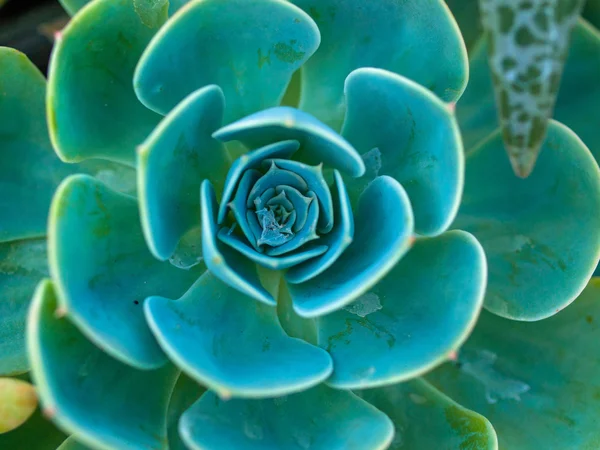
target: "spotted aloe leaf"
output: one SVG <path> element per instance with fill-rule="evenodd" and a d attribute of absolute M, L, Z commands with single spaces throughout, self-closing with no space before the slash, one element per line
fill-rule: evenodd
<path fill-rule="evenodd" d="M 513 0 L 480 0 L 482 22 L 490 43 L 488 47 L 489 62 L 496 95 L 496 101 L 506 149 L 514 171 L 519 177 L 527 177 L 532 171 L 546 134 L 547 124 L 552 115 L 569 46 L 571 30 L 576 23 L 585 0 L 554 0 L 543 2 L 524 2 Z"/>
<path fill-rule="evenodd" d="M 580 297 L 569 307 L 547 320 L 531 323 L 512 321 L 487 312 L 483 313 L 472 335 L 460 352 L 457 361 L 448 363 L 427 377 L 435 386 L 460 403 L 485 415 L 498 431 L 500 448 L 515 448 L 535 436 L 530 448 L 570 447 L 575 448 L 596 448 L 598 439 L 596 418 L 599 410 L 598 397 L 598 365 L 595 356 L 599 331 L 597 323 L 600 312 L 600 284 L 598 279 L 592 279 Z"/>

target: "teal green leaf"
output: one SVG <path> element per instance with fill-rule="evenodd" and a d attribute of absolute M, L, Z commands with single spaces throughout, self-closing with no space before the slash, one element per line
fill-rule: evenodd
<path fill-rule="evenodd" d="M 58 302 L 51 281 L 43 280 L 36 291 L 28 321 L 28 349 L 31 360 L 32 373 L 45 414 L 58 424 L 60 428 L 76 435 L 79 442 L 100 450 L 113 450 L 117 448 L 140 449 L 163 449 L 166 445 L 166 411 L 169 397 L 176 380 L 177 372 L 171 365 L 155 370 L 137 370 L 112 358 L 85 338 L 66 317 L 57 317 Z"/>
<path fill-rule="evenodd" d="M 441 448 L 467 450 L 498 450 L 498 442 L 496 434 L 490 422 L 484 417 L 459 405 L 421 378 L 387 387 L 356 392 L 359 396 L 386 414 L 395 424 L 395 438 L 388 450 L 413 449 L 432 449 Z"/>
<path fill-rule="evenodd" d="M 487 275 L 485 256 L 479 243 L 470 234 L 460 231 L 451 231 L 434 238 L 418 238 L 412 248 L 380 282 L 344 309 L 320 318 L 317 325 L 319 345 L 329 352 L 334 362 L 334 371 L 327 384 L 340 389 L 358 389 L 397 383 L 420 375 L 445 361 L 464 342 L 474 326 L 483 303 Z"/>
<path fill-rule="evenodd" d="M 76 440 L 73 436 L 71 436 L 62 443 L 56 450 L 94 450 L 82 444 L 77 441 Z"/>
<path fill-rule="evenodd" d="M 190 376 L 223 398 L 236 397 L 260 398 L 266 396 L 279 396 L 303 390 L 318 384 L 330 375 L 332 368 L 331 358 L 324 350 L 297 339 L 288 337 L 279 324 L 275 308 L 249 298 L 227 285 L 207 271 L 181 299 L 175 301 L 160 297 L 150 297 L 145 304 L 146 317 L 159 343 L 172 360 Z"/>
<path fill-rule="evenodd" d="M 569 307 L 547 320 L 531 323 L 508 320 L 484 311 L 471 337 L 461 351 L 457 363 L 448 363 L 426 377 L 439 389 L 464 406 L 484 415 L 494 424 L 501 448 L 537 449 L 550 448 L 594 449 L 600 447 L 600 434 L 597 420 L 600 409 L 600 367 L 597 349 L 600 336 L 600 279 L 594 278 L 576 301 Z"/>
<path fill-rule="evenodd" d="M 569 45 L 571 31 L 577 21 L 585 0 L 552 0 L 544 2 L 522 2 L 518 4 L 512 1 L 480 0 L 482 22 L 486 37 L 491 42 L 488 47 L 489 66 L 492 73 L 497 106 L 506 149 L 515 174 L 520 177 L 528 177 L 532 170 L 545 137 L 548 122 L 552 114 Z"/>
<path fill-rule="evenodd" d="M 138 188 L 142 226 L 147 243 L 153 255 L 162 260 L 168 259 L 176 249 L 178 243 L 187 232 L 200 224 L 200 202 L 199 193 L 202 180 L 208 178 L 221 190 L 229 164 L 229 158 L 225 149 L 220 143 L 212 138 L 211 134 L 221 125 L 224 103 L 222 91 L 215 85 L 201 89 L 192 94 L 167 115 L 138 150 Z"/>
<path fill-rule="evenodd" d="M 48 135 L 45 111 L 46 82 L 37 68 L 29 61 L 25 55 L 13 49 L 0 47 L 0 146 L 2 150 L 0 154 L 0 218 L 0 242 L 45 236 L 47 216 L 52 194 L 62 179 L 75 171 L 83 171 L 105 179 L 119 189 L 128 191 L 135 190 L 135 173 L 129 168 L 118 164 L 101 161 L 89 161 L 82 165 L 67 165 L 62 163 L 53 151 Z"/>
<path fill-rule="evenodd" d="M 175 298 L 185 292 L 203 270 L 200 265 L 190 270 L 181 270 L 166 262 L 159 262 L 149 252 L 142 233 L 137 202 L 135 198 L 114 191 L 95 179 L 84 175 L 75 175 L 66 179 L 58 189 L 52 204 L 49 223 L 49 250 L 50 272 L 56 284 L 62 310 L 80 329 L 86 336 L 115 358 L 139 368 L 155 368 L 164 364 L 166 358 L 156 342 L 144 318 L 142 301 L 149 295 L 163 295 Z"/>
<path fill-rule="evenodd" d="M 294 72 L 309 58 L 319 45 L 320 36 L 318 29 L 310 17 L 291 4 L 281 0 L 260 0 L 249 2 L 245 0 L 206 0 L 201 2 L 192 2 L 163 27 L 143 54 L 135 73 L 134 86 L 140 100 L 152 110 L 165 114 L 190 93 L 209 84 L 217 84 L 222 88 L 226 99 L 225 124 L 261 110 L 278 105 Z"/>
<path fill-rule="evenodd" d="M 295 311 L 302 317 L 316 317 L 341 308 L 366 292 L 390 271 L 409 248 L 414 240 L 412 236 L 414 220 L 409 200 L 402 186 L 391 177 L 382 176 L 375 179 L 362 194 L 355 212 L 355 231 L 352 243 L 327 270 L 305 282 L 298 284 L 288 284 Z"/>
<path fill-rule="evenodd" d="M 317 53 L 302 67 L 302 95 L 299 107 L 338 131 L 343 123 L 345 106 L 343 90 L 346 77 L 354 70 L 363 67 L 372 67 L 384 69 L 400 74 L 426 87 L 446 102 L 455 102 L 460 96 L 466 85 L 468 75 L 467 54 L 457 24 L 442 0 L 383 0 L 368 2 L 361 0 L 293 0 L 293 2 L 309 14 L 316 22 L 321 32 L 322 41 Z"/>
<path fill-rule="evenodd" d="M 27 240 L 0 243 L 0 356 L 0 375 L 11 375 L 27 371 L 29 367 L 25 345 L 25 325 L 27 312 L 31 298 L 40 279 L 48 276 L 46 245 L 46 239 L 31 239 Z"/>
<path fill-rule="evenodd" d="M 565 126 L 552 121 L 534 172 L 525 180 L 515 177 L 509 163 L 502 153 L 503 142 L 500 133 L 495 133 L 476 149 L 467 154 L 465 184 L 462 204 L 453 227 L 471 232 L 483 246 L 489 263 L 489 275 L 485 306 L 489 310 L 504 317 L 519 320 L 537 320 L 553 315 L 573 301 L 579 294 L 591 276 L 600 256 L 600 171 L 590 152 L 576 135 Z"/>
<path fill-rule="evenodd" d="M 83 7 L 91 1 L 89 0 L 59 0 L 59 2 L 67 12 L 68 14 L 72 16 L 76 14 Z"/>
<path fill-rule="evenodd" d="M 214 190 L 208 179 L 201 184 L 201 215 L 203 256 L 208 270 L 228 285 L 238 290 L 245 295 L 272 306 L 276 306 L 276 301 L 271 294 L 262 286 L 256 264 L 221 241 L 217 237 L 219 230 L 217 223 L 218 206 Z"/>
<path fill-rule="evenodd" d="M 335 390 L 322 385 L 298 394 L 262 400 L 221 400 L 211 392 L 207 392 L 182 417 L 180 428 L 183 439 L 191 450 L 235 450 L 239 449 L 260 450 L 299 449 L 324 450 L 385 450 L 393 439 L 393 424 L 384 414 L 350 392 Z"/>
<path fill-rule="evenodd" d="M 44 416 L 39 407 L 28 420 L 24 424 L 12 431 L 4 434 L 0 434 L 0 448 L 8 450 L 53 450 L 57 448 L 66 437 L 64 433 L 55 427 L 56 426 Z"/>
<path fill-rule="evenodd" d="M 190 0 L 139 0 L 135 0 L 135 3 L 141 4 L 146 10 L 155 3 L 159 6 L 157 11 L 150 10 L 150 16 L 161 17 L 164 13 L 160 8 L 160 6 L 168 5 L 168 9 L 169 15 L 173 15 L 176 11 L 188 2 Z M 85 5 L 91 1 L 89 0 L 59 0 L 59 1 L 70 15 L 73 15 L 79 11 Z M 137 9 L 141 9 L 139 5 Z"/>
<path fill-rule="evenodd" d="M 445 0 L 459 26 L 463 38 L 468 51 L 471 52 L 473 46 L 482 34 L 482 28 L 479 13 L 479 9 L 478 0 Z"/>
<path fill-rule="evenodd" d="M 181 439 L 179 432 L 179 420 L 184 411 L 191 407 L 206 390 L 195 381 L 183 373 L 180 373 L 169 400 L 167 415 L 167 431 L 169 450 L 188 450 Z"/>
<path fill-rule="evenodd" d="M 62 160 L 75 163 L 91 157 L 99 157 L 131 165 L 135 164 L 135 149 L 146 137 L 159 121 L 160 117 L 147 109 L 139 102 L 133 90 L 132 81 L 135 66 L 142 52 L 158 28 L 158 24 L 152 28 L 143 23 L 136 11 L 131 0 L 96 0 L 74 17 L 58 37 L 50 63 L 47 102 L 49 129 L 54 147 Z"/>
<path fill-rule="evenodd" d="M 17 428 L 30 418 L 36 409 L 38 403 L 34 386 L 25 381 L 14 378 L 4 378 L 0 377 L 0 435 L 11 431 Z"/>
<path fill-rule="evenodd" d="M 308 164 L 322 164 L 326 167 L 337 169 L 344 173 L 354 177 L 363 175 L 365 171 L 365 166 L 360 156 L 350 144 L 333 130 L 308 114 L 293 108 L 283 106 L 261 111 L 222 128 L 215 133 L 215 137 L 225 142 L 233 140 L 240 141 L 250 148 L 255 148 L 285 140 L 293 139 L 300 143 L 300 148 L 293 158 Z"/>
<path fill-rule="evenodd" d="M 370 182 L 379 175 L 387 175 L 396 179 L 405 189 L 410 199 L 415 217 L 415 233 L 427 236 L 439 234 L 447 228 L 455 217 L 459 205 L 464 175 L 464 158 L 460 133 L 454 117 L 447 105 L 421 86 L 401 76 L 383 70 L 364 68 L 351 73 L 345 81 L 346 104 L 347 110 L 342 133 L 362 156 L 367 167 L 367 173 L 359 179 L 345 178 L 351 198 L 355 201 Z"/>

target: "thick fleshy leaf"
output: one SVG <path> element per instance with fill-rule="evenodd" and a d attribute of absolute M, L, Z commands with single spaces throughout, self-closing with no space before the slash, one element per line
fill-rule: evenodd
<path fill-rule="evenodd" d="M 89 0 L 59 0 L 59 2 L 67 12 L 69 14 L 72 16 L 74 15 L 82 8 L 88 3 L 91 1 Z"/>
<path fill-rule="evenodd" d="M 205 180 L 201 186 L 201 210 L 203 254 L 206 265 L 209 270 L 228 285 L 238 290 L 244 294 L 269 305 L 275 306 L 276 302 L 272 295 L 262 286 L 256 265 L 245 257 L 225 244 L 219 241 L 218 236 L 219 229 L 217 223 L 217 216 L 218 206 L 214 190 L 209 181 Z"/>
<path fill-rule="evenodd" d="M 224 398 L 233 396 L 254 398 L 279 396 L 306 389 L 322 381 L 330 375 L 332 368 L 331 358 L 326 352 L 301 340 L 288 337 L 279 324 L 275 309 L 245 296 L 235 289 L 231 288 L 207 271 L 181 299 L 175 301 L 160 297 L 151 297 L 146 300 L 145 309 L 147 318 L 156 337 L 163 349 L 177 365 L 189 375 Z"/>
<path fill-rule="evenodd" d="M 62 179 L 75 171 L 86 172 L 105 179 L 120 190 L 135 190 L 135 174 L 130 168 L 114 163 L 99 161 L 92 161 L 79 165 L 67 165 L 61 162 L 52 149 L 47 129 L 45 107 L 46 84 L 42 74 L 23 54 L 13 49 L 0 47 L 0 215 L 0 242 L 45 236 L 46 224 L 52 194 Z"/>
<path fill-rule="evenodd" d="M 470 450 L 497 450 L 498 444 L 496 433 L 489 421 L 484 417 L 459 405 L 422 379 L 415 380 L 387 387 L 356 392 L 359 396 L 386 414 L 394 423 L 396 435 L 389 450 L 412 449 L 435 449 L 440 448 Z"/>
<path fill-rule="evenodd" d="M 505 145 L 514 172 L 521 177 L 527 177 L 532 171 L 545 136 L 548 120 L 551 118 L 569 45 L 571 31 L 577 21 L 585 0 L 553 0 L 542 2 L 525 2 L 480 0 L 482 22 L 486 37 L 490 42 L 488 49 L 488 58 L 496 95 L 496 102 Z"/>
<path fill-rule="evenodd" d="M 445 0 L 445 2 L 448 6 L 458 24 L 467 49 L 470 53 L 474 44 L 475 44 L 481 35 L 482 31 L 481 23 L 479 15 L 479 0 Z"/>
<path fill-rule="evenodd" d="M 597 418 L 600 411 L 600 366 L 598 362 L 598 341 L 600 337 L 600 279 L 594 278 L 576 301 L 569 307 L 549 319 L 533 323 L 525 323 L 505 319 L 484 311 L 471 337 L 460 352 L 457 363 L 444 365 L 426 377 L 442 391 L 461 404 L 486 416 L 497 430 L 501 448 L 537 449 L 550 448 L 571 448 L 576 449 L 597 448 L 600 438 Z"/>
<path fill-rule="evenodd" d="M 183 439 L 191 450 L 235 450 L 240 449 L 259 450 L 299 449 L 324 450 L 385 450 L 393 438 L 393 424 L 385 415 L 350 392 L 338 391 L 322 385 L 307 391 L 283 397 L 260 400 L 222 400 L 210 391 L 205 394 L 183 415 L 180 427 Z"/>
<path fill-rule="evenodd" d="M 221 192 L 229 163 L 229 158 L 223 145 L 210 136 L 221 125 L 224 106 L 224 95 L 218 86 L 208 86 L 190 95 L 170 112 L 138 150 L 138 184 L 142 225 L 147 242 L 154 256 L 162 260 L 168 259 L 174 252 L 180 239 L 192 228 L 200 223 L 200 204 L 199 197 L 200 185 L 203 179 L 210 179 Z"/>
<path fill-rule="evenodd" d="M 183 443 L 179 434 L 179 420 L 184 411 L 188 409 L 207 390 L 195 381 L 181 372 L 170 397 L 167 415 L 167 426 L 168 446 L 169 450 L 188 450 Z"/>
<path fill-rule="evenodd" d="M 11 375 L 27 371 L 29 367 L 25 346 L 25 326 L 28 307 L 36 286 L 40 279 L 48 276 L 46 246 L 46 239 L 30 239 L 21 241 L 15 241 L 0 244 L 0 375 Z"/>
<path fill-rule="evenodd" d="M 148 295 L 162 295 L 176 297 L 186 290 L 202 271 L 202 266 L 197 266 L 190 270 L 181 270 L 166 262 L 159 262 L 150 253 L 146 245 L 141 228 L 138 207 L 135 198 L 115 192 L 89 176 L 75 175 L 65 180 L 58 189 L 52 205 L 49 223 L 49 252 L 50 272 L 57 285 L 57 290 L 63 311 L 81 330 L 84 334 L 112 356 L 139 368 L 154 368 L 164 364 L 166 358 L 156 342 L 145 320 L 141 303 Z"/>
<path fill-rule="evenodd" d="M 142 18 L 135 7 L 136 0 L 97 0 L 90 4 L 74 17 L 57 38 L 50 65 L 47 104 L 50 135 L 57 152 L 63 161 L 76 162 L 92 157 L 100 157 L 132 165 L 135 163 L 135 147 L 143 141 L 161 118 L 143 106 L 138 100 L 133 90 L 132 81 L 135 66 L 143 50 L 166 17 L 166 11 L 159 17 L 153 18 L 150 26 L 147 18 Z"/>
<path fill-rule="evenodd" d="M 353 177 L 361 176 L 366 169 L 360 156 L 354 148 L 336 132 L 310 115 L 297 109 L 282 106 L 261 111 L 222 128 L 214 134 L 216 138 L 224 142 L 235 140 L 240 141 L 249 148 L 254 148 L 290 139 L 300 142 L 300 150 L 293 158 L 309 164 L 320 164 L 337 169 Z"/>
<path fill-rule="evenodd" d="M 50 417 L 63 429 L 76 435 L 79 442 L 100 450 L 127 449 L 166 449 L 166 412 L 169 396 L 176 380 L 177 371 L 170 365 L 156 370 L 137 370 L 112 358 L 89 341 L 66 318 L 57 317 L 58 302 L 51 281 L 45 280 L 38 286 L 28 320 L 28 349 L 31 360 L 33 377 L 45 414 Z"/>
<path fill-rule="evenodd" d="M 354 234 L 354 220 L 349 198 L 341 174 L 336 170 L 334 172 L 335 190 L 333 194 L 334 227 L 331 232 L 326 235 L 320 237 L 318 243 L 322 245 L 327 245 L 327 251 L 321 256 L 294 267 L 286 272 L 286 279 L 291 283 L 298 284 L 310 279 L 321 273 L 331 266 L 350 244 L 352 242 Z"/>
<path fill-rule="evenodd" d="M 347 101 L 347 110 L 342 135 L 363 155 L 368 172 L 360 179 L 346 179 L 351 198 L 356 199 L 369 183 L 379 175 L 391 176 L 401 183 L 409 196 L 415 217 L 415 232 L 421 235 L 435 235 L 441 233 L 450 225 L 458 209 L 462 188 L 464 172 L 463 148 L 457 123 L 449 108 L 429 91 L 404 77 L 383 70 L 366 68 L 353 71 L 346 80 L 345 89 Z"/>
<path fill-rule="evenodd" d="M 165 114 L 190 93 L 209 84 L 219 85 L 223 90 L 226 99 L 225 124 L 260 110 L 279 104 L 293 73 L 309 58 L 319 45 L 320 37 L 318 28 L 311 18 L 290 3 L 280 0 L 260 0 L 249 2 L 245 0 L 207 0 L 200 2 L 192 2 L 163 27 L 146 50 L 136 69 L 134 85 L 139 98 L 149 109 Z"/>
<path fill-rule="evenodd" d="M 0 435 L 9 432 L 22 425 L 33 414 L 37 407 L 37 398 L 34 387 L 30 383 L 14 378 L 0 378 Z"/>
<path fill-rule="evenodd" d="M 586 21 L 580 20 L 572 33 L 571 44 L 561 83 L 554 113 L 556 119 L 573 129 L 587 145 L 599 161 L 600 158 L 600 141 L 593 112 L 600 101 L 600 89 L 597 80 L 600 75 L 600 33 Z M 498 122 L 491 76 L 487 60 L 487 43 L 481 39 L 474 50 L 470 59 L 471 77 L 467 88 L 457 107 L 457 117 L 462 129 L 465 148 L 471 149 L 498 127 Z"/>
<path fill-rule="evenodd" d="M 78 442 L 75 438 L 71 436 L 62 443 L 56 450 L 93 450 L 93 449 Z"/>
<path fill-rule="evenodd" d="M 340 129 L 343 121 L 345 105 L 343 90 L 346 77 L 355 69 L 363 67 L 382 68 L 405 76 L 431 90 L 443 100 L 448 102 L 455 101 L 459 98 L 467 83 L 468 71 L 466 50 L 457 25 L 443 0 L 411 0 L 407 1 L 383 0 L 368 2 L 361 0 L 292 0 L 296 4 L 312 16 L 321 31 L 322 41 L 318 50 L 302 69 L 302 92 L 300 107 L 336 130 Z"/>
<path fill-rule="evenodd" d="M 328 383 L 336 388 L 357 389 L 401 382 L 419 375 L 444 362 L 465 340 L 475 324 L 483 303 L 486 280 L 486 262 L 482 248 L 472 236 L 462 231 L 451 231 L 434 238 L 419 238 L 412 248 L 380 282 L 344 309 L 322 317 L 318 320 L 319 344 L 330 353 L 334 362 L 334 372 Z"/>
<path fill-rule="evenodd" d="M 23 449 L 30 450 L 53 450 L 57 448 L 66 437 L 64 433 L 55 427 L 55 425 L 46 418 L 38 407 L 34 413 L 24 424 L 12 431 L 4 434 L 0 434 L 0 448 L 10 450 L 19 450 Z"/>
<path fill-rule="evenodd" d="M 344 306 L 367 291 L 389 272 L 409 248 L 413 240 L 413 216 L 409 200 L 404 190 L 396 180 L 386 176 L 382 176 L 375 179 L 363 193 L 359 201 L 355 216 L 355 233 L 354 240 L 330 268 L 319 275 L 299 284 L 290 284 L 289 288 L 296 312 L 303 317 L 315 317 L 331 312 Z"/>
<path fill-rule="evenodd" d="M 134 5 L 139 4 L 138 8 L 151 6 L 162 6 L 168 3 L 169 16 L 173 15 L 176 11 L 188 2 L 190 0 L 158 0 L 160 1 L 152 0 L 134 0 Z M 70 15 L 74 15 L 77 11 L 91 1 L 89 0 L 59 0 L 59 1 Z M 159 14 L 162 14 L 159 8 Z"/>
<path fill-rule="evenodd" d="M 478 148 L 467 155 L 464 195 L 458 215 L 453 227 L 471 232 L 483 245 L 489 263 L 489 275 L 485 306 L 489 310 L 504 317 L 520 320 L 538 320 L 556 313 L 575 299 L 591 276 L 600 256 L 600 171 L 589 151 L 576 135 L 565 126 L 552 121 L 548 129 L 548 134 L 534 172 L 525 180 L 515 177 L 509 163 L 502 150 L 503 142 L 499 133 L 494 134 Z M 544 280 L 534 284 L 531 280 Z"/>

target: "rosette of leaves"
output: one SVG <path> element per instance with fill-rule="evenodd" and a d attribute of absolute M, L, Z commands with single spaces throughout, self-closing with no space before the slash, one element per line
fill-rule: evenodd
<path fill-rule="evenodd" d="M 535 172 L 526 181 L 514 177 L 497 130 L 465 152 L 453 110 L 467 83 L 467 55 L 457 26 L 443 1 L 369 2 L 354 1 L 204 0 L 181 4 L 121 0 L 96 0 L 79 10 L 57 40 L 47 84 L 21 53 L 2 49 L 0 111 L 2 119 L 2 209 L 2 308 L 0 366 L 4 375 L 31 371 L 45 415 L 70 437 L 60 448 L 123 449 L 261 449 L 496 448 L 499 442 L 492 424 L 476 411 L 498 404 L 512 421 L 520 405 L 532 403 L 540 424 L 535 439 L 574 438 L 567 425 L 546 432 L 554 410 L 572 411 L 572 403 L 538 401 L 546 386 L 542 372 L 526 377 L 499 367 L 500 344 L 517 353 L 517 361 L 539 350 L 523 327 L 537 337 L 558 329 L 569 317 L 561 314 L 536 324 L 570 304 L 582 292 L 599 258 L 600 173 L 587 147 L 565 126 L 553 121 Z M 500 440 L 524 442 L 530 430 L 506 432 L 500 415 Z M 35 426 L 28 423 L 0 439 L 18 448 L 22 428 L 35 435 Z M 482 402 L 467 410 L 445 392 L 470 401 L 461 391 L 470 385 L 469 395 Z M 583 355 L 594 335 L 581 334 L 573 355 Z M 22 328 L 30 295 L 37 283 L 28 318 L 26 347 Z M 481 320 L 464 352 L 457 354 L 481 314 Z M 554 357 L 566 342 L 549 339 Z M 564 387 L 571 379 L 557 376 L 554 388 Z M 596 433 L 591 418 L 583 433 Z"/>

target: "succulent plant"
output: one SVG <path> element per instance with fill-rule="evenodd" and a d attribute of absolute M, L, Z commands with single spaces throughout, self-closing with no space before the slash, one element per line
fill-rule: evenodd
<path fill-rule="evenodd" d="M 209 0 L 182 2 L 139 0 L 63 1 L 74 18 L 57 38 L 47 83 L 22 53 L 0 48 L 0 218 L 0 358 L 0 374 L 10 376 L 30 371 L 44 414 L 69 436 L 60 449 L 287 449 L 512 448 L 590 447 L 599 439 L 595 419 L 598 369 L 588 358 L 598 337 L 594 322 L 599 285 L 593 280 L 583 292 L 600 258 L 600 171 L 586 145 L 566 126 L 551 120 L 535 171 L 525 180 L 514 176 L 497 126 L 488 68 L 471 55 L 471 81 L 454 117 L 454 109 L 468 82 L 467 51 L 456 23 L 443 1 L 275 0 Z M 37 414 L 20 428 L 0 436 L 0 447 L 52 448 L 62 436 Z M 20 422 L 32 411 L 18 410 Z M 10 402 L 0 387 L 0 402 Z"/>

